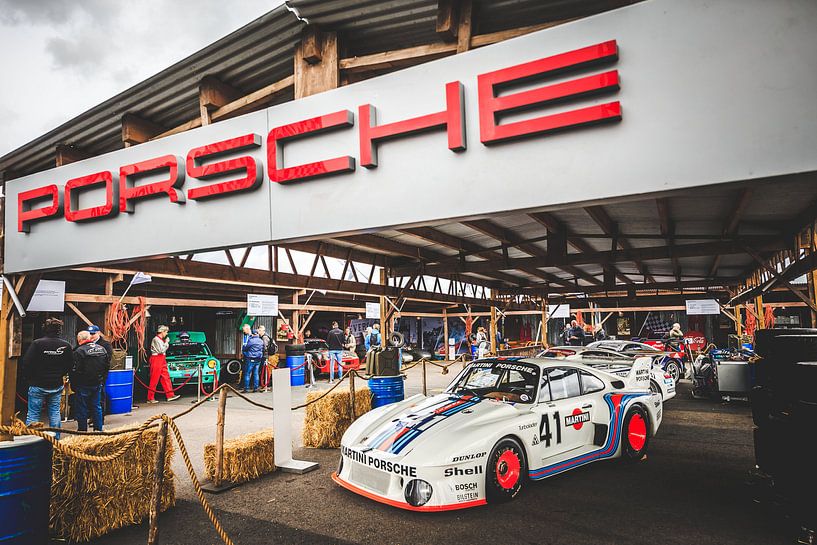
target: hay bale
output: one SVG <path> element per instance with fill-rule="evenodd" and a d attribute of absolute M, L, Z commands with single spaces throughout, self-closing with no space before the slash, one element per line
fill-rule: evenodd
<path fill-rule="evenodd" d="M 123 455 L 113 461 L 100 463 L 82 461 L 54 450 L 50 511 L 50 530 L 53 537 L 74 542 L 89 541 L 124 526 L 138 524 L 148 517 L 150 508 L 158 428 L 151 428 L 142 432 L 141 438 Z M 87 454 L 106 455 L 118 450 L 133 433 L 113 436 L 67 436 L 62 442 Z M 161 495 L 160 510 L 164 511 L 175 504 L 175 482 L 171 465 L 174 448 L 173 438 L 168 437 L 164 471 L 165 475 Z"/>
<path fill-rule="evenodd" d="M 342 436 L 351 424 L 352 420 L 351 409 L 349 401 L 350 393 L 348 387 L 336 389 L 318 401 L 307 406 L 302 437 L 304 446 L 312 448 L 339 448 Z M 355 389 L 355 412 L 358 417 L 371 410 L 371 394 L 368 388 L 363 387 Z M 310 402 L 320 397 L 323 392 L 308 392 L 306 400 Z"/>
<path fill-rule="evenodd" d="M 272 472 L 276 470 L 274 459 L 274 437 L 273 430 L 262 430 L 262 431 L 243 435 L 224 441 L 223 481 L 238 483 L 246 482 Z M 216 447 L 214 443 L 205 444 L 204 453 L 205 471 L 208 477 L 213 481 L 216 471 Z"/>

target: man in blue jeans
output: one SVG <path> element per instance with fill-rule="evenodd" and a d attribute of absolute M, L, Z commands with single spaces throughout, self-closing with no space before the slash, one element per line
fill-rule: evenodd
<path fill-rule="evenodd" d="M 248 393 L 250 385 L 250 377 L 252 381 L 253 392 L 257 392 L 259 383 L 259 367 L 264 358 L 264 342 L 258 334 L 258 330 L 252 330 L 251 335 L 247 340 L 242 350 L 245 362 L 245 367 L 243 379 L 243 389 L 242 393 Z"/>
<path fill-rule="evenodd" d="M 334 379 L 334 374 L 335 364 L 337 364 L 338 381 L 342 378 L 343 373 L 342 362 L 343 351 L 346 343 L 346 337 L 344 333 L 338 326 L 338 322 L 332 321 L 332 327 L 327 336 L 327 342 L 329 350 L 330 365 L 329 372 L 330 373 L 329 380 L 330 384 Z"/>
<path fill-rule="evenodd" d="M 89 412 L 92 417 L 95 431 L 103 431 L 103 427 L 101 406 L 99 401 L 105 376 L 109 370 L 109 366 L 106 351 L 103 347 L 93 342 L 91 335 L 86 329 L 78 333 L 77 338 L 78 344 L 73 353 L 73 367 L 69 376 L 72 388 L 75 392 L 74 403 L 78 431 L 87 431 Z"/>
<path fill-rule="evenodd" d="M 62 331 L 63 322 L 55 318 L 46 319 L 43 329 L 44 337 L 34 340 L 20 362 L 21 373 L 29 384 L 28 393 L 28 411 L 25 425 L 40 421 L 43 407 L 47 409 L 49 426 L 55 428 L 61 427 L 60 405 L 63 389 L 64 376 L 70 371 L 72 364 L 72 352 L 70 344 L 58 337 Z"/>

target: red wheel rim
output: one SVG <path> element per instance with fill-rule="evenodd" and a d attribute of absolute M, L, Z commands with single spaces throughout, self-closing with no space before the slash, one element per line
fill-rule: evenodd
<path fill-rule="evenodd" d="M 634 413 L 629 421 L 627 433 L 628 433 L 628 440 L 631 447 L 636 451 L 640 451 L 644 446 L 646 442 L 647 431 L 646 430 L 646 423 L 643 417 L 639 413 Z"/>
<path fill-rule="evenodd" d="M 519 456 L 511 450 L 506 450 L 501 454 L 496 463 L 496 475 L 498 483 L 503 489 L 510 490 L 518 483 L 521 472 L 521 462 Z"/>

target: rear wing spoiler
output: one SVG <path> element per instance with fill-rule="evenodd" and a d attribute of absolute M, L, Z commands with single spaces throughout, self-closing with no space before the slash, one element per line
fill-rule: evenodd
<path fill-rule="evenodd" d="M 630 371 L 625 380 L 627 387 L 643 389 L 649 389 L 650 385 L 651 371 L 653 363 L 653 358 L 649 356 L 640 357 L 635 360 Z"/>

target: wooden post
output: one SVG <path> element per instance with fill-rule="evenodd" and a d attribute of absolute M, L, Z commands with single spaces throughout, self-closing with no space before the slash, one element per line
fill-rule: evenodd
<path fill-rule="evenodd" d="M 547 323 L 548 325 L 547 307 L 547 303 L 545 299 L 541 299 L 541 318 L 542 324 L 541 328 L 542 344 L 543 348 L 548 346 L 547 339 L 548 330 Z"/>
<path fill-rule="evenodd" d="M 223 476 L 224 452 L 224 439 L 225 419 L 227 395 L 227 388 L 222 388 L 219 392 L 218 405 L 216 439 L 215 445 L 216 451 L 216 469 L 214 479 L 214 487 L 221 487 Z"/>
<path fill-rule="evenodd" d="M 763 306 L 763 300 L 762 296 L 757 296 L 755 300 L 756 310 L 758 318 L 758 329 L 765 329 L 766 327 L 765 320 L 765 316 Z"/>
<path fill-rule="evenodd" d="M 293 313 L 291 327 L 292 330 L 295 335 L 294 342 L 295 344 L 302 342 L 303 336 L 300 331 L 299 324 L 299 308 L 294 308 Z M 299 304 L 298 296 L 299 298 L 299 293 L 297 290 L 292 297 L 292 304 L 297 307 Z"/>
<path fill-rule="evenodd" d="M 444 356 L 443 360 L 447 361 L 449 357 L 448 339 L 449 333 L 448 328 L 448 324 L 447 309 L 444 308 L 442 312 L 443 316 L 443 332 L 444 340 L 443 338 L 444 348 Z"/>
<path fill-rule="evenodd" d="M 350 370 L 349 379 L 350 401 L 350 410 L 351 418 L 353 422 L 356 420 L 355 387 L 355 372 Z"/>
<path fill-rule="evenodd" d="M 158 431 L 157 440 L 157 448 L 154 469 L 154 479 L 151 500 L 149 515 L 149 524 L 148 545 L 155 545 L 159 543 L 159 538 L 158 517 L 161 505 L 161 494 L 164 477 L 164 471 L 168 429 L 168 425 L 166 421 L 162 420 Z"/>
<path fill-rule="evenodd" d="M 388 313 L 387 301 L 385 296 L 379 296 L 380 317 L 379 318 L 381 334 L 381 344 L 385 349 L 388 345 L 388 340 L 391 334 L 389 327 L 388 328 L 390 320 L 387 319 Z M 387 279 L 386 270 L 385 267 L 380 270 L 380 286 L 387 286 Z"/>
<path fill-rule="evenodd" d="M 461 53 L 470 50 L 471 46 L 472 28 L 472 0 L 461 0 L 459 7 L 459 22 L 457 32 L 457 53 Z"/>
<path fill-rule="evenodd" d="M 294 94 L 296 99 L 307 97 L 321 92 L 337 88 L 340 83 L 340 77 L 338 47 L 338 38 L 336 32 L 323 32 L 312 26 L 308 26 L 304 31 L 301 41 L 296 45 L 294 60 Z"/>
<path fill-rule="evenodd" d="M 736 333 L 740 338 L 743 334 L 742 311 L 742 305 L 735 305 L 735 314 L 736 320 L 735 324 L 736 328 Z"/>
<path fill-rule="evenodd" d="M 424 396 L 427 396 L 427 363 L 425 359 L 422 359 L 422 392 Z"/>
<path fill-rule="evenodd" d="M 497 311 L 496 307 L 492 306 L 490 308 L 490 327 L 489 331 L 490 337 L 490 345 L 491 353 L 495 355 L 497 354 L 497 349 L 498 349 L 496 341 L 497 325 Z"/>
<path fill-rule="evenodd" d="M 3 288 L 0 305 L 0 423 L 4 425 L 10 424 L 14 415 L 17 373 L 16 361 L 8 356 L 10 315 L 14 312 L 12 300 L 8 289 Z M 0 433 L 0 441 L 11 441 L 13 436 Z"/>

